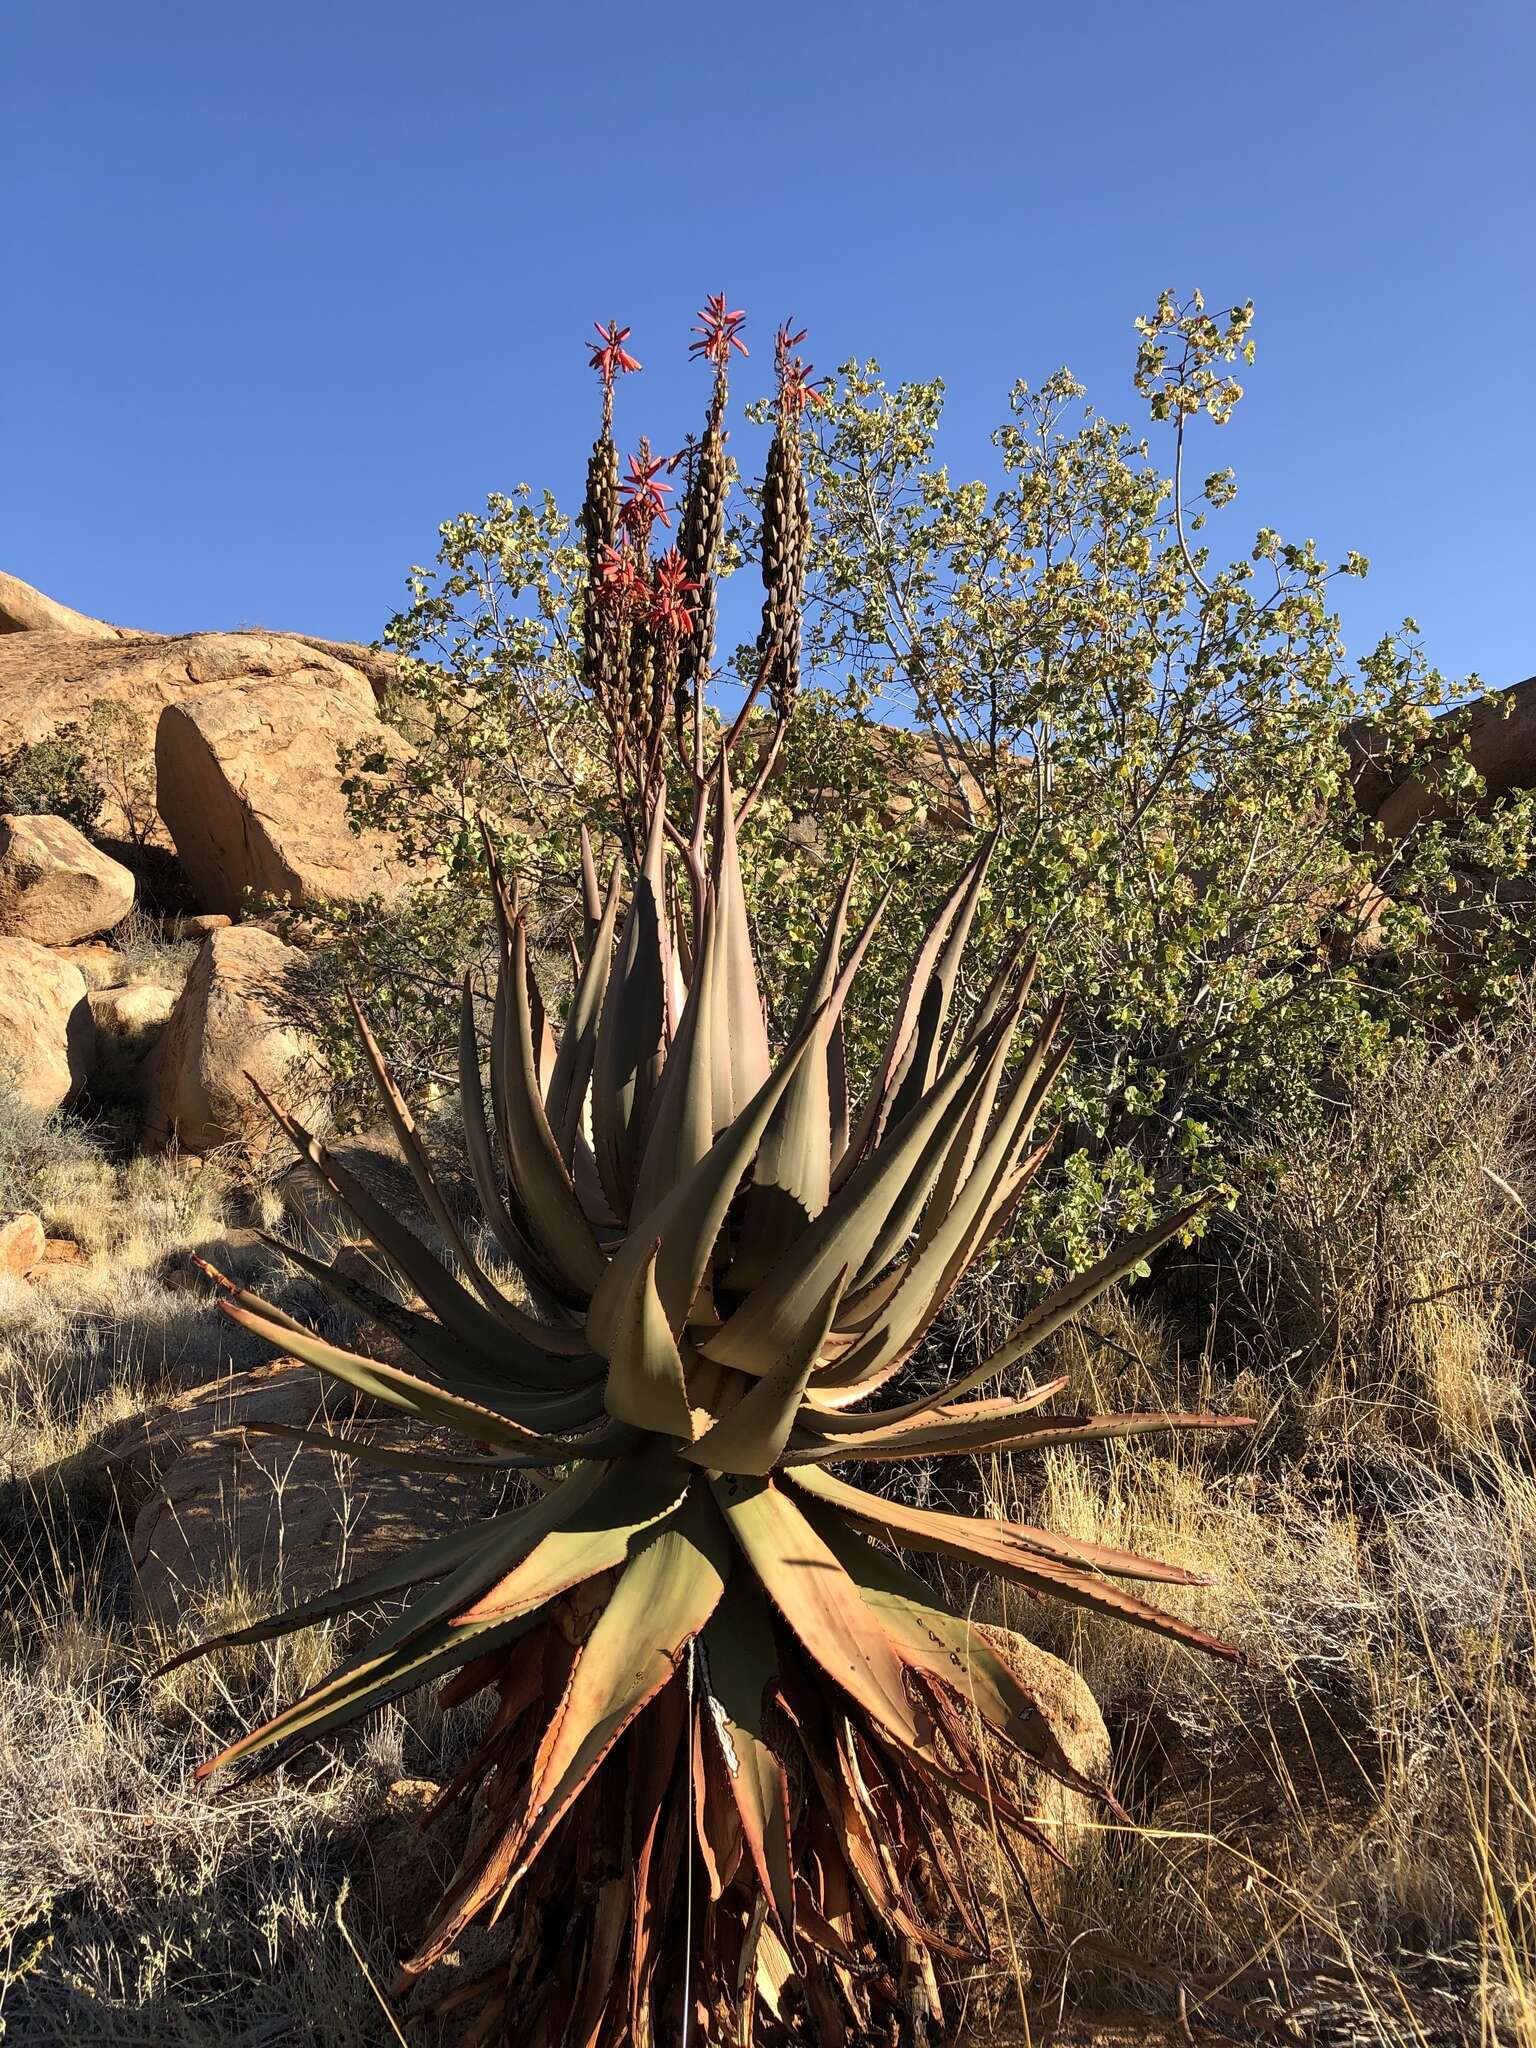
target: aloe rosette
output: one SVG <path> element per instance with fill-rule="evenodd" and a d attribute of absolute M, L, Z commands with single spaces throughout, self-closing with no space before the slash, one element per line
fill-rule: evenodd
<path fill-rule="evenodd" d="M 602 891 L 587 857 L 579 967 L 561 1029 L 540 997 L 522 916 L 497 881 L 501 951 L 485 1089 L 470 981 L 463 988 L 460 1088 L 467 1161 L 494 1256 L 481 1254 L 438 1185 L 414 1121 L 360 1015 L 360 1032 L 390 1122 L 435 1230 L 419 1237 L 287 1113 L 277 1120 L 422 1304 L 403 1308 L 294 1247 L 288 1254 L 327 1291 L 385 1325 L 416 1361 L 413 1371 L 337 1348 L 250 1294 L 226 1294 L 225 1313 L 279 1350 L 471 1448 L 423 1466 L 528 1476 L 526 1504 L 508 1507 L 224 1642 L 248 1642 L 392 1602 L 369 1639 L 308 1693 L 204 1766 L 205 1772 L 266 1751 L 266 1768 L 407 1690 L 435 1681 L 449 1704 L 491 1694 L 484 1734 L 437 1804 L 471 1808 L 470 1842 L 408 1975 L 440 1961 L 477 1916 L 505 1918 L 507 1960 L 450 1996 L 476 2013 L 467 2039 L 588 2047 L 699 2038 L 879 2042 L 943 2011 L 943 1984 L 986 1944 L 955 1817 L 969 1804 L 1004 1841 L 1052 1852 L 1029 1812 L 1020 1769 L 1081 1785 L 1038 1702 L 1002 1654 L 896 1553 L 933 1553 L 1024 1588 L 1227 1656 L 1234 1653 L 1132 1590 L 1139 1582 L 1193 1583 L 1186 1570 L 1028 1525 L 915 1507 L 861 1483 L 883 1466 L 1230 1424 L 1206 1415 L 1061 1413 L 1062 1379 L 1021 1384 L 1028 1354 L 1190 1220 L 1183 1209 L 1038 1302 L 1000 1350 L 935 1390 L 881 1403 L 965 1271 L 1003 1231 L 1044 1158 L 1041 1114 L 1065 1055 L 1059 1002 L 1020 1051 L 1034 968 L 1015 956 L 963 1016 L 956 991 L 988 854 L 969 866 L 916 956 L 867 1090 L 849 1109 L 843 1022 L 876 919 L 848 939 L 851 880 L 841 890 L 796 1024 L 775 1056 L 754 968 L 726 769 L 720 765 L 709 868 L 695 872 L 693 931 L 673 930 L 660 807 L 637 871 Z M 354 1458 L 374 1456 L 364 1432 L 309 1439 Z"/>

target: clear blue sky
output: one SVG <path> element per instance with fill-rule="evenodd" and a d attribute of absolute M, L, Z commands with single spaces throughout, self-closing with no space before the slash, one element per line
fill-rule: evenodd
<path fill-rule="evenodd" d="M 593 391 L 578 344 L 596 316 L 628 320 L 648 374 L 626 390 L 625 424 L 673 446 L 697 413 L 702 378 L 683 354 L 693 308 L 721 286 L 749 311 L 762 374 L 772 325 L 787 312 L 808 323 L 817 365 L 872 352 L 893 375 L 944 375 L 950 388 L 948 455 L 956 471 L 982 471 L 1010 379 L 1069 363 L 1107 410 L 1131 413 L 1132 321 L 1165 284 L 1258 303 L 1259 359 L 1242 412 L 1195 465 L 1238 467 L 1245 521 L 1372 557 L 1372 578 L 1344 588 L 1350 639 L 1361 646 L 1411 610 L 1441 666 L 1500 684 L 1536 671 L 1532 541 L 1536 534 L 1536 8 L 1350 0 L 1282 7 L 956 0 L 956 4 L 598 5 L 309 0 L 220 7 L 203 0 L 0 0 L 0 393 L 0 565 L 91 612 L 169 630 L 253 622 L 370 639 L 398 600 L 407 564 L 430 557 L 438 521 L 522 479 L 571 497 L 593 423 Z"/>

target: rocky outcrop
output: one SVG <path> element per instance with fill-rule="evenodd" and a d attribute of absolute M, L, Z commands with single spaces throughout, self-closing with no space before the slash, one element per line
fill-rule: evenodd
<path fill-rule="evenodd" d="M 48 1113 L 73 1100 L 87 1082 L 94 1062 L 94 1029 L 85 980 L 78 968 L 32 940 L 0 936 L 0 1082 L 36 1111 Z"/>
<path fill-rule="evenodd" d="M 142 637 L 131 629 L 115 626 L 58 602 L 16 577 L 0 571 L 0 635 L 34 631 L 64 632 L 80 639 L 103 642 Z"/>
<path fill-rule="evenodd" d="M 97 849 L 71 822 L 56 815 L 0 817 L 0 932 L 53 946 L 70 946 L 113 928 L 130 913 L 136 896 L 133 873 Z"/>
<path fill-rule="evenodd" d="M 309 1040 L 286 1012 L 286 994 L 293 969 L 303 956 L 260 927 L 236 926 L 213 932 L 205 941 L 148 1062 L 144 1078 L 148 1102 L 144 1135 L 151 1145 L 175 1144 L 197 1154 L 231 1143 L 260 1158 L 292 1156 L 286 1140 L 277 1135 L 252 1085 L 252 1079 L 301 1115 L 315 1116 L 319 1105 L 299 1079 Z"/>
<path fill-rule="evenodd" d="M 75 613 L 14 578 L 0 576 L 0 751 L 43 737 L 65 723 L 84 724 L 93 705 L 104 699 L 129 705 L 143 718 L 148 746 L 163 708 L 239 686 L 280 681 L 300 691 L 328 691 L 353 708 L 359 720 L 372 721 L 394 663 L 391 656 L 339 643 L 262 630 L 170 636 L 132 631 Z M 124 821 L 109 795 L 101 826 L 110 835 L 124 829 Z M 327 778 L 334 782 L 334 749 Z"/>
<path fill-rule="evenodd" d="M 1376 728 L 1364 720 L 1347 729 L 1342 738 L 1352 766 L 1356 801 L 1394 836 L 1403 836 L 1420 823 L 1452 817 L 1454 806 L 1431 786 L 1453 743 L 1462 750 L 1489 798 L 1536 786 L 1536 676 L 1440 715 L 1432 724 L 1413 761 L 1394 759 Z"/>
<path fill-rule="evenodd" d="M 371 895 L 394 896 L 404 884 L 404 872 L 392 863 L 389 840 L 377 833 L 354 834 L 349 826 L 337 748 L 348 743 L 402 759 L 406 744 L 351 698 L 305 683 L 278 681 L 213 694 L 166 708 L 156 734 L 157 806 L 201 907 L 233 915 L 266 897 L 298 906 L 359 901 Z"/>

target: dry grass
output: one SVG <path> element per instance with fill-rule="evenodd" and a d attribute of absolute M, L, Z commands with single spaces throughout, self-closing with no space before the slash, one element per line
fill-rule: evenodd
<path fill-rule="evenodd" d="M 1529 1431 L 1536 1045 L 1525 1025 L 1497 1041 L 1474 1034 L 1438 1057 L 1419 1050 L 1347 1105 L 1321 1143 L 1280 1132 L 1243 1208 L 1216 1240 L 1138 1299 L 1101 1304 L 1049 1359 L 1093 1406 L 1243 1409 L 1261 1420 L 1246 1446 L 1201 1439 L 1050 1453 L 1036 1464 L 1000 1462 L 978 1476 L 989 1506 L 1211 1572 L 1213 1585 L 1175 1593 L 1166 1603 L 1244 1650 L 1251 1668 L 1237 1670 L 1091 1616 L 1015 1603 L 1005 1618 L 1081 1668 L 1105 1708 L 1138 1834 L 1105 1825 L 1077 1858 L 1059 1924 L 1021 1959 L 1014 1974 L 1031 2012 L 1132 2008 L 1149 2038 L 1182 2039 L 1197 2020 L 1246 2039 L 1267 2017 L 1304 2043 L 1532 2048 L 1536 2035 L 1536 1492 Z"/>
<path fill-rule="evenodd" d="M 0 2032 L 8 2048 L 65 2042 L 204 2048 L 291 2042 L 362 2048 L 439 2039 L 435 2022 L 386 2009 L 401 1917 L 447 1871 L 451 1841 L 416 1845 L 413 1820 L 391 1818 L 390 1785 L 447 1775 L 466 1741 L 466 1717 L 439 1717 L 428 1699 L 389 1712 L 357 1743 L 241 1792 L 213 1796 L 192 1785 L 192 1766 L 319 1674 L 335 1653 L 328 1630 L 309 1630 L 275 1645 L 229 1651 L 158 1680 L 151 1673 L 171 1650 L 271 1610 L 274 1589 L 223 1577 L 182 1613 L 173 1642 L 135 1612 L 126 1540 L 98 1456 L 125 1419 L 265 1355 L 215 1312 L 184 1257 L 197 1244 L 277 1297 L 323 1313 L 231 1219 L 249 1213 L 250 1193 L 220 1169 L 167 1159 L 114 1162 L 61 1132 L 32 1147 L 28 1191 L 53 1236 L 75 1244 L 80 1257 L 0 1293 L 0 1567 L 6 1574 L 0 1626 Z"/>

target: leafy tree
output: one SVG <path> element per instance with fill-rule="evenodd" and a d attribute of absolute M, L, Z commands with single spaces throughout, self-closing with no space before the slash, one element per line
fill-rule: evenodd
<path fill-rule="evenodd" d="M 1012 390 L 1009 418 L 994 436 L 1003 482 L 954 482 L 936 454 L 944 389 L 938 382 L 886 386 L 875 363 L 845 364 L 810 458 L 817 517 L 807 647 L 812 673 L 843 677 L 856 709 L 884 702 L 926 732 L 972 827 L 1001 835 L 989 916 L 998 929 L 1025 928 L 1042 951 L 1048 981 L 1078 987 L 1085 1003 L 1068 1102 L 1086 1194 L 1125 1196 L 1182 1166 L 1222 1171 L 1235 1133 L 1252 1117 L 1311 1097 L 1321 1075 L 1376 1058 L 1391 1030 L 1431 1020 L 1460 999 L 1498 1000 L 1514 964 L 1495 919 L 1476 957 L 1451 963 L 1434 941 L 1436 918 L 1468 872 L 1506 873 L 1528 861 L 1530 799 L 1467 816 L 1476 781 L 1454 744 L 1437 772 L 1461 800 L 1456 817 L 1390 844 L 1361 816 L 1345 734 L 1370 727 L 1378 751 L 1411 757 L 1455 692 L 1424 660 L 1410 623 L 1351 670 L 1330 596 L 1332 578 L 1367 573 L 1357 554 L 1331 569 L 1314 548 L 1261 528 L 1243 551 L 1219 563 L 1209 535 L 1237 496 L 1232 472 L 1216 470 L 1193 495 L 1184 486 L 1186 438 L 1198 421 L 1223 425 L 1242 395 L 1231 366 L 1253 359 L 1251 304 L 1212 319 L 1198 294 L 1181 307 L 1167 293 L 1139 327 L 1136 387 L 1173 439 L 1171 476 L 1160 469 L 1145 438 L 1095 412 L 1068 371 Z"/>
<path fill-rule="evenodd" d="M 1094 410 L 1068 371 L 1013 388 L 991 482 L 954 480 L 940 457 L 942 383 L 886 384 L 875 362 L 851 362 L 817 385 L 780 335 L 780 395 L 748 416 L 782 419 L 789 361 L 810 489 L 802 572 L 809 600 L 803 649 L 776 644 L 770 621 L 715 672 L 712 644 L 696 691 L 700 730 L 722 730 L 722 685 L 744 694 L 765 775 L 742 842 L 770 1000 L 780 1011 L 815 953 L 839 864 L 862 859 L 856 915 L 893 879 L 903 912 L 883 925 L 865 972 L 894 1001 L 922 922 L 986 832 L 999 836 L 980 927 L 997 943 L 1025 940 L 1042 954 L 1041 987 L 1075 986 L 1083 998 L 1076 1057 L 1061 1093 L 1079 1254 L 1111 1208 L 1140 1223 L 1162 1184 L 1224 1172 L 1254 1118 L 1315 1103 L 1320 1079 L 1377 1061 L 1393 1032 L 1430 1024 L 1457 1001 L 1497 1002 L 1511 980 L 1508 934 L 1491 912 L 1474 954 L 1446 955 L 1435 928 L 1473 876 L 1523 871 L 1529 857 L 1530 799 L 1484 807 L 1452 725 L 1436 724 L 1437 769 L 1453 814 L 1389 843 L 1354 800 L 1361 732 L 1379 756 L 1415 759 L 1434 718 L 1459 695 L 1425 660 L 1411 624 L 1351 667 L 1330 596 L 1333 579 L 1367 572 L 1261 527 L 1221 561 L 1212 537 L 1235 519 L 1236 478 L 1216 469 L 1192 492 L 1185 479 L 1189 437 L 1225 424 L 1242 395 L 1234 370 L 1253 358 L 1251 305 L 1216 316 L 1166 294 L 1139 327 L 1135 385 L 1172 458 L 1160 465 L 1148 438 Z M 437 567 L 412 571 L 409 602 L 384 635 L 404 657 L 397 717 L 419 748 L 408 770 L 360 761 L 350 788 L 358 820 L 392 828 L 409 858 L 440 864 L 432 889 L 460 890 L 479 869 L 481 820 L 535 894 L 574 872 L 584 819 L 630 840 L 651 767 L 625 756 L 587 604 L 606 568 L 591 544 L 591 482 L 581 529 L 524 488 L 443 526 Z M 776 560 L 773 456 L 761 484 L 740 489 L 712 556 L 712 576 Z M 721 496 L 733 480 L 718 382 L 705 437 L 682 452 L 690 500 L 714 429 Z M 611 461 L 612 375 L 594 464 Z M 658 480 L 666 469 L 644 448 L 630 470 Z"/>

